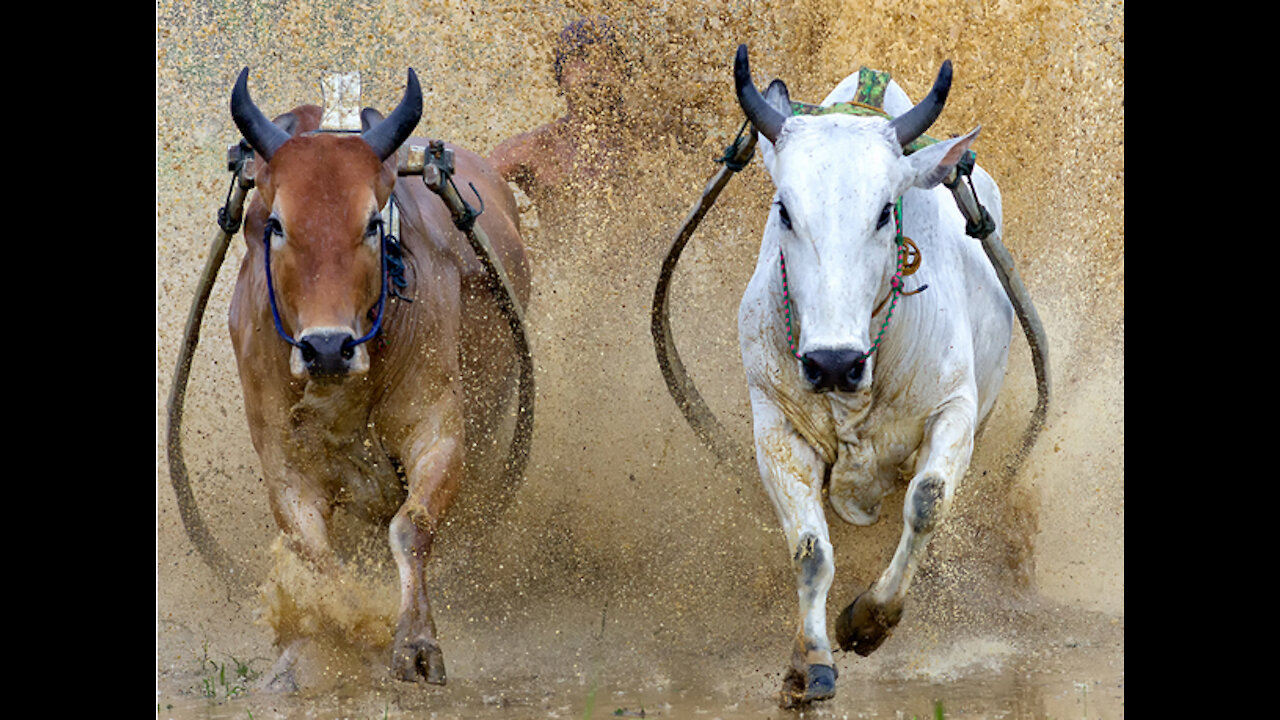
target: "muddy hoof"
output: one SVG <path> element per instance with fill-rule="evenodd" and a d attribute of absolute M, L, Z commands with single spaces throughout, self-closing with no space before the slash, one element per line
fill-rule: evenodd
<path fill-rule="evenodd" d="M 802 703 L 806 685 L 806 679 L 803 673 L 791 667 L 784 678 L 778 697 L 779 705 L 784 709 L 796 707 Z"/>
<path fill-rule="evenodd" d="M 299 689 L 295 668 L 303 651 L 308 645 L 310 641 L 305 639 L 299 639 L 290 644 L 281 654 L 272 667 L 261 679 L 256 687 L 260 691 L 270 693 L 296 693 Z"/>
<path fill-rule="evenodd" d="M 793 668 L 785 676 L 778 698 L 780 706 L 785 709 L 793 709 L 815 701 L 830 699 L 835 696 L 835 680 L 838 674 L 834 667 L 822 665 L 809 665 L 805 674 Z"/>
<path fill-rule="evenodd" d="M 835 682 L 837 674 L 834 667 L 823 665 L 809 665 L 808 670 L 808 678 L 803 699 L 805 703 L 829 699 L 835 696 Z"/>
<path fill-rule="evenodd" d="M 438 646 L 423 639 L 415 641 L 398 642 L 393 652 L 391 670 L 398 679 L 408 682 L 424 681 L 431 684 L 446 685 L 446 675 L 442 652 Z"/>
<path fill-rule="evenodd" d="M 901 617 L 901 609 L 892 613 L 882 612 L 863 592 L 837 618 L 835 629 L 837 643 L 845 651 L 851 650 L 864 657 L 876 650 L 891 633 Z"/>
<path fill-rule="evenodd" d="M 293 693 L 298 691 L 299 687 L 293 670 L 292 668 L 277 672 L 273 672 L 264 677 L 257 687 L 258 690 L 265 693 Z"/>

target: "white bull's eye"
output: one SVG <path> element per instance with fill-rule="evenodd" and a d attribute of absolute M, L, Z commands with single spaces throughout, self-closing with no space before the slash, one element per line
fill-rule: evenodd
<path fill-rule="evenodd" d="M 886 205 L 882 211 L 877 222 L 876 229 L 880 229 L 886 226 L 891 218 L 892 210 L 892 205 Z"/>
<path fill-rule="evenodd" d="M 789 230 L 792 229 L 792 223 L 785 205 L 780 202 L 778 203 L 779 211 L 779 217 L 785 228 Z"/>

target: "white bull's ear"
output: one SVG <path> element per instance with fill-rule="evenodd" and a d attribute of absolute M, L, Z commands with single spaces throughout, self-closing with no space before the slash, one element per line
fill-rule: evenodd
<path fill-rule="evenodd" d="M 784 117 L 788 117 L 792 115 L 792 109 L 789 97 L 789 92 L 784 82 L 780 79 L 774 79 L 763 94 L 765 101 L 779 111 Z"/>
<path fill-rule="evenodd" d="M 782 80 L 774 79 L 763 94 L 765 101 L 784 115 L 788 117 L 792 115 L 791 103 L 788 90 Z M 772 174 L 774 157 L 774 149 L 773 144 L 761 135 L 758 144 L 761 153 L 763 164 L 768 172 Z"/>
<path fill-rule="evenodd" d="M 980 126 L 966 135 L 939 142 L 917 151 L 906 158 L 914 175 L 913 185 L 919 188 L 928 189 L 937 185 L 949 175 L 979 133 Z"/>

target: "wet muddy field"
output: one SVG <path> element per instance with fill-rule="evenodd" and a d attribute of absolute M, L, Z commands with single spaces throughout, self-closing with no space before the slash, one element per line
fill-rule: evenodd
<path fill-rule="evenodd" d="M 803 0 L 796 2 L 396 2 L 163 0 L 157 4 L 156 225 L 156 628 L 157 718 L 933 718 L 1120 718 L 1124 717 L 1124 10 L 1122 2 Z M 947 521 L 933 541 L 896 633 L 869 658 L 837 652 L 838 696 L 799 711 L 779 709 L 775 698 L 791 648 L 796 599 L 785 543 L 757 476 L 719 466 L 691 432 L 662 384 L 649 332 L 649 306 L 662 257 L 743 118 L 733 96 L 732 59 L 737 43 L 749 43 L 757 84 L 783 77 L 794 100 L 816 103 L 859 65 L 890 71 L 915 100 L 925 95 L 941 60 L 952 59 L 956 80 L 934 132 L 943 138 L 982 125 L 977 158 L 1002 187 L 1007 245 L 1049 331 L 1055 398 L 1039 443 L 1015 466 L 1013 455 L 1036 398 L 1028 345 L 1016 329 L 1007 378 Z M 203 566 L 178 517 L 165 449 L 166 407 L 185 321 L 227 188 L 226 149 L 239 138 L 226 107 L 235 75 L 248 65 L 254 99 L 269 116 L 322 100 L 319 79 L 324 71 L 361 71 L 365 103 L 386 112 L 399 100 L 409 65 L 423 81 L 424 113 L 417 134 L 443 138 L 483 153 L 566 112 L 552 68 L 553 41 L 566 24 L 584 16 L 610 18 L 626 68 L 622 112 L 584 139 L 579 156 L 592 165 L 521 201 L 534 285 L 527 313 L 538 389 L 532 458 L 514 502 L 501 513 L 486 513 L 485 497 L 465 493 L 435 547 L 428 581 L 450 680 L 446 687 L 404 684 L 384 671 L 397 594 L 384 530 L 337 519 L 353 558 L 344 586 L 327 585 L 281 549 L 247 426 L 227 325 L 228 304 L 245 245 L 235 237 L 209 303 L 188 389 L 182 442 L 197 501 L 211 529 L 255 592 L 231 593 Z M 751 445 L 750 414 L 735 328 L 738 301 L 754 266 L 772 188 L 758 157 L 727 188 L 686 250 L 673 286 L 671 313 L 680 351 L 705 399 L 745 451 Z M 872 528 L 851 528 L 829 513 L 837 567 L 829 611 L 835 613 L 877 577 L 891 556 L 902 526 L 900 490 Z M 299 666 L 300 692 L 279 695 L 255 688 L 276 657 L 271 627 L 286 610 L 266 600 L 274 586 L 327 607 L 326 630 Z"/>

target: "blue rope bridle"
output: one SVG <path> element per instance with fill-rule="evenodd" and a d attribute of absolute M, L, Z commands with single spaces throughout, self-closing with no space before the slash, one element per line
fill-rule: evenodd
<path fill-rule="evenodd" d="M 380 263 L 381 287 L 379 299 L 369 313 L 377 313 L 372 328 L 361 338 L 344 341 L 342 348 L 343 353 L 351 352 L 357 346 L 370 340 L 380 332 L 388 293 L 388 244 L 393 245 L 393 253 L 396 257 L 398 273 L 394 279 L 398 287 L 404 287 L 403 272 L 403 262 L 400 256 L 400 249 L 395 236 L 385 233 L 385 222 L 380 217 L 377 221 L 380 238 Z M 276 302 L 270 262 L 271 237 L 279 225 L 274 221 L 268 221 L 263 235 L 264 262 L 269 300 L 276 332 L 289 344 L 305 352 L 314 352 L 314 348 L 304 341 L 295 340 L 284 331 Z M 397 297 L 405 298 L 396 293 Z"/>

